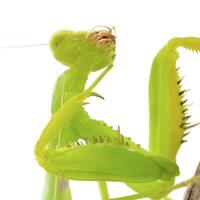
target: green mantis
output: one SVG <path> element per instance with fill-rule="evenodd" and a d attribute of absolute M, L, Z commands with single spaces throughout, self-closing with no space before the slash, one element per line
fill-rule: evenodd
<path fill-rule="evenodd" d="M 178 57 L 177 47 L 182 46 L 196 51 L 200 50 L 200 38 L 177 38 L 173 39 L 159 51 L 154 60 L 152 66 L 149 85 L 150 134 L 149 151 L 144 149 L 129 138 L 126 137 L 118 130 L 113 129 L 102 121 L 98 121 L 91 118 L 84 108 L 87 103 L 87 98 L 94 96 L 100 98 L 104 97 L 93 91 L 96 86 L 113 66 L 115 55 L 115 37 L 110 28 L 104 27 L 100 27 L 88 31 L 76 32 L 66 30 L 60 31 L 54 34 L 50 41 L 50 46 L 56 60 L 71 68 L 59 76 L 55 88 L 52 101 L 52 116 L 47 125 L 44 129 L 35 147 L 35 154 L 37 162 L 48 172 L 43 199 L 48 200 L 58 199 L 56 200 L 72 199 L 67 179 L 89 181 L 99 181 L 99 184 L 103 200 L 110 199 L 105 181 L 119 181 L 125 183 L 138 193 L 125 197 L 114 198 L 117 200 L 127 200 L 144 198 L 159 199 L 166 197 L 171 191 L 189 184 L 193 182 L 198 182 L 200 177 L 194 177 L 180 184 L 174 185 L 175 177 L 179 175 L 179 169 L 176 163 L 176 156 L 184 137 L 185 130 L 195 126 L 188 123 L 187 109 L 185 105 L 184 92 L 180 87 L 181 79 L 178 74 L 176 66 L 176 61 Z M 88 88 L 84 88 L 89 74 L 102 68 L 102 72 L 97 78 Z"/>

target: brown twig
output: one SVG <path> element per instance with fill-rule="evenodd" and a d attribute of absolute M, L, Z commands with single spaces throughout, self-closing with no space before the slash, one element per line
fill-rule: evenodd
<path fill-rule="evenodd" d="M 200 200 L 200 183 L 194 183 L 196 184 L 191 184 L 188 188 L 185 194 L 184 199 L 185 200 Z M 195 173 L 195 175 L 200 175 L 200 163 L 199 163 Z"/>

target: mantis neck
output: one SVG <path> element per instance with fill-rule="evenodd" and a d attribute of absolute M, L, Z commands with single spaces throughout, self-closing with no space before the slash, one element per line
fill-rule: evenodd
<path fill-rule="evenodd" d="M 86 82 L 89 74 L 89 72 L 79 67 L 73 67 L 68 70 L 64 72 L 64 90 L 65 96 L 63 100 L 65 101 L 72 97 L 73 96 L 83 91 L 85 87 Z"/>
<path fill-rule="evenodd" d="M 55 87 L 52 100 L 51 107 L 51 111 L 53 115 L 64 103 L 66 101 L 72 97 L 83 91 L 86 83 L 89 72 L 78 67 L 71 67 L 70 69 L 65 71 L 58 77 Z"/>

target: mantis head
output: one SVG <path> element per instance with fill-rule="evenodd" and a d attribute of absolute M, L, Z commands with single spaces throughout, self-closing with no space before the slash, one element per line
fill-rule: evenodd
<path fill-rule="evenodd" d="M 70 67 L 79 67 L 84 69 L 88 71 L 96 71 L 112 63 L 115 55 L 115 37 L 113 34 L 113 29 L 106 27 L 96 27 L 87 31 L 75 32 L 67 30 L 57 31 L 52 37 L 50 41 L 50 47 L 52 51 L 55 58 L 62 63 Z"/>

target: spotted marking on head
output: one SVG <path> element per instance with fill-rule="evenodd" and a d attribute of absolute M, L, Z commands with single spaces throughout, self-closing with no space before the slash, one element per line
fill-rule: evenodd
<path fill-rule="evenodd" d="M 95 27 L 89 31 L 87 35 L 86 34 L 86 38 L 97 43 L 97 45 L 101 46 L 105 48 L 111 48 L 111 49 L 115 47 L 116 41 L 116 37 L 114 33 L 112 32 L 114 32 L 114 28 L 110 28 L 105 26 L 106 27 L 102 26 L 99 26 L 101 27 Z"/>
<path fill-rule="evenodd" d="M 69 186 L 69 182 L 68 179 L 62 178 L 61 177 L 60 184 L 60 190 L 61 192 L 65 192 L 68 186 Z"/>

